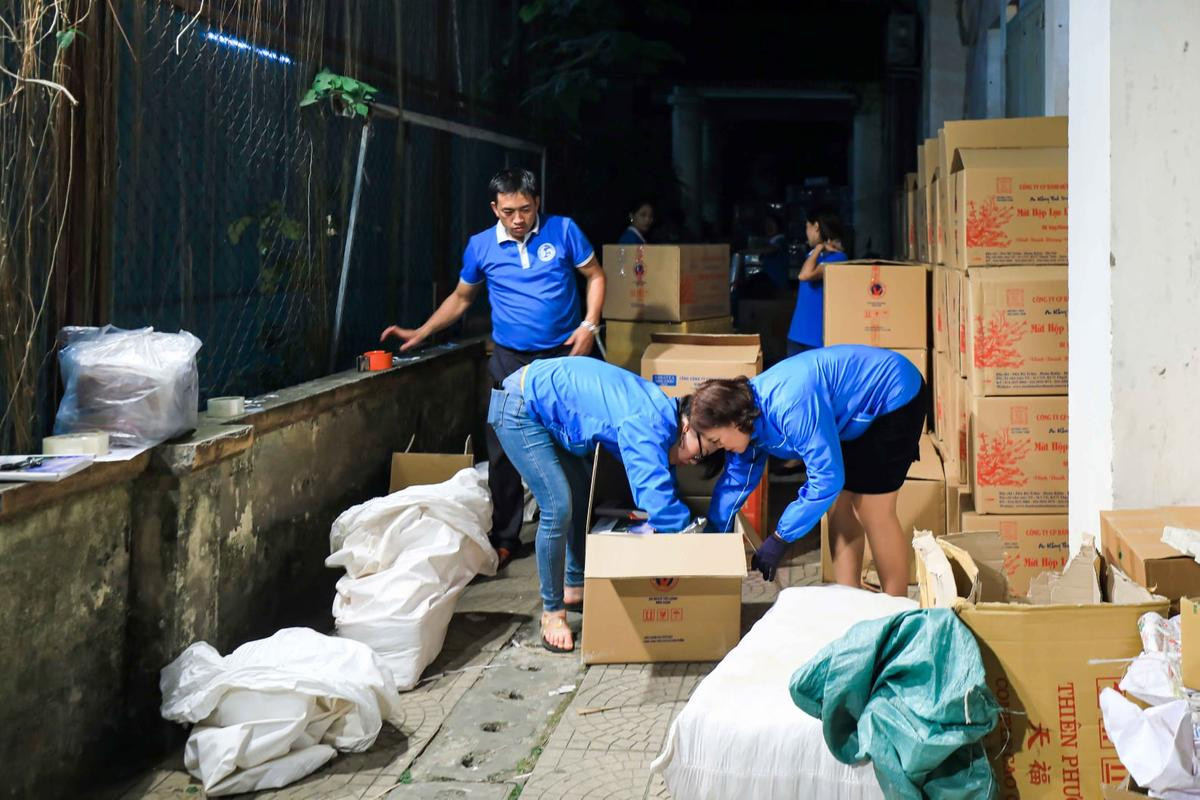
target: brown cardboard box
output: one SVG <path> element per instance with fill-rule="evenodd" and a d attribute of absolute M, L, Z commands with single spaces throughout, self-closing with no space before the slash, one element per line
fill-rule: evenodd
<path fill-rule="evenodd" d="M 924 349 L 928 347 L 927 318 L 927 293 L 928 271 L 926 266 L 883 261 L 846 261 L 826 270 L 824 282 L 824 345 L 843 344 L 863 344 L 896 349 Z"/>
<path fill-rule="evenodd" d="M 955 186 L 948 194 L 953 205 L 955 261 L 959 267 L 986 266 L 1067 264 L 1067 148 L 1035 148 L 1029 149 L 959 150 L 954 156 L 951 179 Z"/>
<path fill-rule="evenodd" d="M 752 377 L 762 371 L 762 355 L 758 335 L 729 334 L 681 334 L 653 333 L 641 360 L 641 376 L 655 383 L 669 396 L 678 397 L 690 394 L 700 382 L 713 378 Z"/>
<path fill-rule="evenodd" d="M 1068 490 L 1068 421 L 1067 396 L 1045 396 L 1041 397 L 975 397 L 972 402 L 969 467 L 975 511 L 986 514 L 1066 513 Z"/>
<path fill-rule="evenodd" d="M 962 484 L 957 482 L 953 482 L 947 474 L 946 497 L 947 517 L 945 530 L 947 534 L 963 532 L 963 518 L 965 514 L 972 513 L 972 508 L 969 485 Z"/>
<path fill-rule="evenodd" d="M 415 453 L 407 451 L 392 454 L 389 494 L 411 486 L 440 483 L 449 479 L 461 470 L 475 465 L 471 439 L 468 435 L 462 454 Z M 410 440 L 409 449 L 413 445 Z"/>
<path fill-rule="evenodd" d="M 969 284 L 967 272 L 955 270 L 950 274 L 948 288 L 953 341 L 957 346 L 953 348 L 952 360 L 960 376 L 966 377 L 969 360 L 967 354 L 967 330 L 969 326 Z"/>
<path fill-rule="evenodd" d="M 1185 598 L 1180 601 L 1182 664 L 1182 682 L 1185 687 L 1194 690 L 1200 689 L 1200 598 Z"/>
<path fill-rule="evenodd" d="M 758 538 L 739 514 L 732 534 L 588 534 L 587 539 L 582 657 L 585 664 L 696 661 L 717 661 L 735 646 L 740 638 L 741 586 L 747 571 L 745 536 L 756 546 Z M 619 496 L 619 502 L 628 502 L 628 484 L 618 460 L 596 453 L 588 513 L 588 530 L 596 507 Z M 709 498 L 684 498 L 694 514 L 706 513 Z"/>
<path fill-rule="evenodd" d="M 921 261 L 928 263 L 935 263 L 936 240 L 935 238 L 936 224 L 937 202 L 935 193 L 938 188 L 937 180 L 938 172 L 938 141 L 936 137 L 924 140 L 924 171 L 922 177 L 925 227 L 923 231 L 925 241 Z"/>
<path fill-rule="evenodd" d="M 999 702 L 1003 717 L 987 741 L 988 752 L 1002 754 L 993 760 L 1001 798 L 1099 798 L 1102 785 L 1118 783 L 1127 775 L 1104 728 L 1098 701 L 1100 690 L 1118 685 L 1128 661 L 1143 649 L 1136 621 L 1147 612 L 1166 613 L 1167 600 L 1146 595 L 1136 602 L 1033 605 L 1003 602 L 1006 593 L 1001 575 L 997 586 L 988 581 L 977 582 L 978 601 L 954 600 L 954 610 L 976 637 L 985 668 L 987 683 Z M 983 534 L 964 534 L 938 541 L 956 544 L 970 567 L 974 553 L 991 549 L 975 537 L 996 540 Z M 948 558 L 963 565 L 964 558 L 943 546 Z M 1087 567 L 1100 568 L 1099 560 Z M 984 562 L 991 553 L 982 552 Z"/>
<path fill-rule="evenodd" d="M 955 152 L 961 149 L 1016 148 L 1067 148 L 1067 116 L 1042 117 L 947 121 L 939 134 L 938 147 L 938 166 L 940 175 L 949 177 Z M 950 188 L 954 183 L 949 180 L 943 180 L 940 187 L 948 218 L 947 223 L 952 231 L 957 222 L 955 212 L 950 200 Z M 948 264 L 960 266 L 955 249 L 948 246 L 945 253 Z"/>
<path fill-rule="evenodd" d="M 974 395 L 1031 395 L 1066 394 L 1068 374 L 1067 291 L 1067 266 L 1045 266 L 1041 267 L 1001 267 L 971 268 L 968 273 L 968 303 L 965 326 L 968 357 L 965 369 Z"/>
<path fill-rule="evenodd" d="M 634 372 L 639 372 L 642 356 L 651 339 L 652 333 L 698 333 L 702 334 L 717 333 L 733 333 L 732 320 L 728 315 L 706 319 L 690 320 L 682 322 L 636 322 L 613 320 L 605 321 L 606 361 Z"/>
<path fill-rule="evenodd" d="M 916 215 L 915 222 L 916 236 L 915 259 L 922 262 L 928 261 L 927 214 L 927 188 L 928 184 L 926 154 L 926 149 L 923 142 L 917 145 L 917 164 L 915 198 Z"/>
<path fill-rule="evenodd" d="M 1004 571 L 1007 577 L 1010 594 L 1014 598 L 1024 598 L 1028 592 L 1030 579 L 1047 570 L 1060 570 L 1066 565 L 1069 554 L 1069 539 L 1067 515 L 985 515 L 969 512 L 962 515 L 961 526 L 963 532 L 990 531 L 999 533 L 1004 551 Z"/>
<path fill-rule="evenodd" d="M 723 245 L 604 245 L 603 260 L 607 282 L 605 310 L 606 319 L 675 322 L 731 315 L 729 289 L 730 263 L 729 246 Z"/>
<path fill-rule="evenodd" d="M 897 349 L 896 352 L 903 356 L 916 366 L 926 384 L 929 388 L 930 394 L 934 392 L 929 369 L 929 351 L 925 349 Z M 927 414 L 924 432 L 930 431 L 929 422 L 929 414 Z"/>
<path fill-rule="evenodd" d="M 937 535 L 944 535 L 946 517 L 945 476 L 931 437 L 927 435 L 921 438 L 920 458 L 909 470 L 907 479 L 901 488 L 897 500 L 897 511 L 902 530 L 911 537 L 914 530 L 931 530 Z M 824 515 L 821 522 L 821 552 L 823 580 L 831 583 L 834 579 L 832 569 L 828 515 Z M 874 568 L 868 545 L 864 558 L 864 574 Z M 910 583 L 915 582 L 915 567 L 910 559 Z"/>
<path fill-rule="evenodd" d="M 934 264 L 946 264 L 946 254 L 948 234 L 948 210 L 946 198 L 949 193 L 941 191 L 941 184 L 949 179 L 948 173 L 942 171 L 939 164 L 934 167 L 931 182 L 932 204 L 934 212 L 933 243 L 930 261 Z M 936 163 L 940 157 L 940 151 L 944 137 L 944 129 L 940 129 L 934 146 L 934 152 L 928 158 Z"/>
<path fill-rule="evenodd" d="M 944 462 L 948 478 L 959 484 L 969 484 L 968 455 L 968 434 L 970 395 L 965 381 L 952 369 L 945 354 L 938 354 L 935 359 L 934 413 L 938 448 Z"/>
<path fill-rule="evenodd" d="M 1165 525 L 1200 530 L 1200 507 L 1165 507 L 1152 509 L 1104 511 L 1100 512 L 1101 541 L 1105 558 L 1117 565 L 1134 581 L 1169 599 L 1173 602 L 1185 596 L 1194 596 L 1200 593 L 1200 564 L 1161 541 Z"/>
<path fill-rule="evenodd" d="M 918 176 L 916 172 L 905 174 L 904 184 L 906 205 L 905 210 L 905 223 L 906 236 L 903 253 L 906 260 L 913 261 L 917 259 L 917 231 L 918 217 L 916 208 L 918 199 Z"/>
<path fill-rule="evenodd" d="M 943 265 L 933 265 L 931 272 L 932 334 L 931 350 L 935 353 L 948 353 L 950 340 L 948 308 L 947 287 L 949 278 L 947 274 L 952 268 Z"/>

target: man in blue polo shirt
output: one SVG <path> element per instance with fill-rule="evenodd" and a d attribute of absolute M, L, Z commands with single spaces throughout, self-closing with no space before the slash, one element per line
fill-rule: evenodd
<path fill-rule="evenodd" d="M 592 354 L 605 296 L 605 276 L 593 248 L 572 219 L 558 216 L 539 216 L 540 199 L 535 176 L 526 169 L 503 169 L 490 180 L 491 206 L 498 224 L 472 236 L 466 247 L 458 287 L 417 330 L 391 326 L 382 333 L 381 341 L 392 335 L 403 340 L 402 351 L 409 350 L 462 317 L 486 282 L 491 309 L 494 350 L 487 369 L 496 389 L 507 376 L 537 359 L 564 356 L 586 356 Z M 518 550 L 524 498 L 521 477 L 505 455 L 493 431 L 488 425 L 489 485 L 493 501 L 492 541 L 503 566 Z M 577 270 L 587 278 L 586 309 L 581 319 L 575 275 Z"/>

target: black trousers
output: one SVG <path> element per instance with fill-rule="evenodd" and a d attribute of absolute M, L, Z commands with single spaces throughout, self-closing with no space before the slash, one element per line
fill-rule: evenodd
<path fill-rule="evenodd" d="M 522 478 L 505 453 L 491 426 L 486 425 L 486 442 L 489 461 L 488 483 L 493 503 L 493 519 L 490 539 L 495 548 L 504 547 L 515 552 L 520 543 L 519 539 L 523 516 L 524 498 Z M 565 346 L 548 350 L 528 352 L 511 350 L 496 344 L 488 364 L 488 374 L 495 388 L 499 388 L 504 378 L 536 360 L 569 355 L 571 349 Z"/>

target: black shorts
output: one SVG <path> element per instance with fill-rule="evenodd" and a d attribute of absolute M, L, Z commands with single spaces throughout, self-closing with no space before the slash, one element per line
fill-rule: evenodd
<path fill-rule="evenodd" d="M 899 490 L 904 482 L 911 464 L 919 459 L 919 446 L 927 416 L 929 397 L 927 385 L 923 382 L 916 396 L 903 407 L 875 418 L 863 435 L 852 441 L 841 442 L 845 476 L 844 490 L 861 494 L 885 494 Z"/>

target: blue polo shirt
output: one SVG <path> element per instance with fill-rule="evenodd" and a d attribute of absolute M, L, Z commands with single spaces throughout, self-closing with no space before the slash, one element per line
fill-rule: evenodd
<path fill-rule="evenodd" d="M 460 280 L 471 285 L 486 281 L 492 312 L 492 337 L 497 344 L 512 350 L 525 351 L 546 350 L 562 345 L 578 326 L 581 320 L 575 270 L 592 259 L 595 250 L 572 219 L 559 216 L 540 217 L 523 243 L 512 238 L 498 220 L 495 226 L 472 236 L 465 250 Z"/>
<path fill-rule="evenodd" d="M 823 320 L 824 316 L 823 302 L 824 294 L 823 281 L 799 281 L 797 301 L 788 335 L 790 341 L 814 347 L 823 347 Z M 847 254 L 839 251 L 824 251 L 818 258 L 818 264 L 824 264 L 847 260 Z"/>

